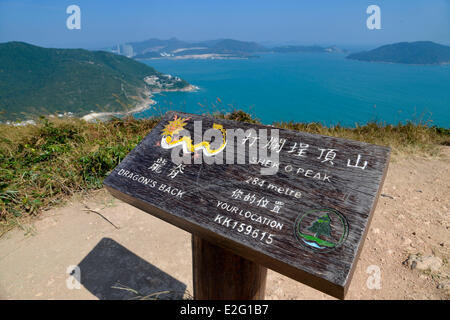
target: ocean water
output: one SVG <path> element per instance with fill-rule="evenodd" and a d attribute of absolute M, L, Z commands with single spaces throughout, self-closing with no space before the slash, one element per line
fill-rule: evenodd
<path fill-rule="evenodd" d="M 160 71 L 179 76 L 200 88 L 197 92 L 177 92 L 156 94 L 153 99 L 158 102 L 150 109 L 134 115 L 138 117 L 146 117 L 170 110 L 198 113 L 242 109 L 249 112 L 267 125 L 275 121 L 318 122 L 327 125 L 336 125 L 353 126 L 371 121 L 377 121 L 390 124 L 409 121 L 420 122 L 450 128 L 450 65 L 440 66 L 425 66 L 361 62 L 347 59 L 340 54 L 264 54 L 259 58 L 244 60 L 150 60 L 144 62 Z"/>

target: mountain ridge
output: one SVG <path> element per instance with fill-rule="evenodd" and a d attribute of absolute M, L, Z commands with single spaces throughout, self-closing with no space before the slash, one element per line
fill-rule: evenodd
<path fill-rule="evenodd" d="M 179 90 L 187 88 L 189 84 L 185 81 L 177 77 L 169 77 L 142 63 L 126 57 L 103 51 L 90 51 L 82 49 L 61 49 L 45 48 L 21 42 L 0 43 L 0 110 L 2 110 L 2 118 L 9 120 L 22 120 L 31 115 L 38 116 L 58 112 L 70 112 L 76 115 L 84 115 L 92 110 L 111 111 L 127 111 L 138 103 L 149 99 L 149 95 L 152 91 Z"/>
<path fill-rule="evenodd" d="M 347 52 L 334 46 L 323 47 L 319 46 L 301 46 L 297 45 L 275 46 L 273 47 L 265 46 L 253 41 L 244 41 L 226 38 L 211 40 L 190 42 L 172 38 L 165 40 L 155 38 L 151 38 L 146 40 L 138 42 L 131 42 L 104 49 L 109 51 L 137 59 L 172 58 L 176 59 L 181 58 L 254 58 L 259 53 L 275 52 L 280 53 L 305 52 L 311 52 L 318 53 L 323 52 L 327 53 L 334 52 Z"/>
<path fill-rule="evenodd" d="M 437 65 L 450 63 L 450 46 L 443 45 L 430 41 L 416 41 L 414 42 L 400 42 L 381 46 L 371 50 L 351 54 L 346 57 L 349 59 L 371 62 L 378 62 L 425 65 Z"/>

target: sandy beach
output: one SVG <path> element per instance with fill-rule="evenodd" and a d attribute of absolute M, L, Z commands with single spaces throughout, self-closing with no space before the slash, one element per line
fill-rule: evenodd
<path fill-rule="evenodd" d="M 148 95 L 139 102 L 137 104 L 134 108 L 128 111 L 122 112 L 93 112 L 86 115 L 80 118 L 86 121 L 94 121 L 98 120 L 103 121 L 110 119 L 112 117 L 120 117 L 135 114 L 133 113 L 141 112 L 149 108 L 157 102 L 152 99 L 153 96 L 152 93 L 148 92 Z"/>
<path fill-rule="evenodd" d="M 132 110 L 121 112 L 93 112 L 86 115 L 80 118 L 86 121 L 105 121 L 113 117 L 121 117 L 131 115 L 135 113 L 141 112 L 150 108 L 158 102 L 152 99 L 153 95 L 162 92 L 192 92 L 200 89 L 196 86 L 192 85 L 189 85 L 181 89 L 173 89 L 155 90 L 151 91 L 149 90 L 143 93 L 145 97 L 140 100 Z"/>

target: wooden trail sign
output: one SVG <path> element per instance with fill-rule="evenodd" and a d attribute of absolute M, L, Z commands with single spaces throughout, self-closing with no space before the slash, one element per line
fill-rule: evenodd
<path fill-rule="evenodd" d="M 344 139 L 305 133 L 178 112 L 168 112 L 154 129 L 129 154 L 104 181 L 106 188 L 116 197 L 193 234 L 195 238 L 203 239 L 263 267 L 269 268 L 338 298 L 344 298 L 370 223 L 388 166 L 389 148 Z M 177 157 L 183 156 L 184 164 Z"/>

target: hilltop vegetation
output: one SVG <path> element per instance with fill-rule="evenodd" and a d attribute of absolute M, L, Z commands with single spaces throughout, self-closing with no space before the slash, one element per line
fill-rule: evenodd
<path fill-rule="evenodd" d="M 79 115 L 84 115 L 92 110 L 99 111 L 123 111 L 130 108 L 147 96 L 148 90 L 161 89 L 146 83 L 143 79 L 148 76 L 155 76 L 164 80 L 163 88 L 179 89 L 189 85 L 185 80 L 172 78 L 168 79 L 154 69 L 146 65 L 125 57 L 102 51 L 91 51 L 79 49 L 52 49 L 40 47 L 21 42 L 10 42 L 0 44 L 0 106 L 1 113 L 0 120 L 22 120 L 34 115 L 69 112 Z"/>
<path fill-rule="evenodd" d="M 450 63 L 450 47 L 442 45 L 429 41 L 420 41 L 416 42 L 404 42 L 386 45 L 380 47 L 373 50 L 351 54 L 346 58 L 363 61 L 382 62 L 410 64 L 443 64 Z"/>
<path fill-rule="evenodd" d="M 79 192 L 84 193 L 101 188 L 103 180 L 158 122 L 158 118 L 137 120 L 132 118 L 116 119 L 105 122 L 90 123 L 76 118 L 48 120 L 44 118 L 35 125 L 15 126 L 0 124 L 0 235 L 28 218 L 36 215 L 41 211 L 62 202 L 65 198 Z M 372 123 L 354 128 L 334 127 L 325 127 L 317 123 L 290 123 L 274 123 L 276 127 L 363 141 L 392 147 L 393 154 L 435 155 L 439 153 L 439 145 L 450 145 L 450 130 L 409 123 L 395 126 Z M 236 111 L 229 114 L 217 114 L 216 117 L 239 121 L 257 123 L 258 121 L 245 112 Z"/>

